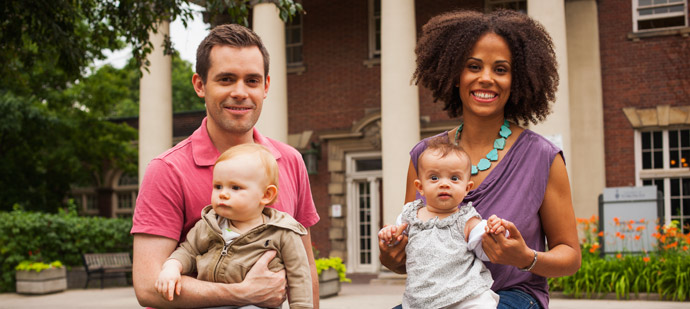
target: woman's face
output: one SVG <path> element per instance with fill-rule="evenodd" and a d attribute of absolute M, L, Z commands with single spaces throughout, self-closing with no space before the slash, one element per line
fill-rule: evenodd
<path fill-rule="evenodd" d="M 469 116 L 473 115 L 482 117 L 503 115 L 505 105 L 510 95 L 512 77 L 511 54 L 507 43 L 502 37 L 494 33 L 486 33 L 479 38 L 472 49 L 461 73 L 458 86 L 463 107 L 463 116 Z"/>

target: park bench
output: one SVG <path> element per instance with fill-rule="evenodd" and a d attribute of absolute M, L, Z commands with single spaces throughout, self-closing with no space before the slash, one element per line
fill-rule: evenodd
<path fill-rule="evenodd" d="M 87 276 L 85 287 L 85 289 L 88 288 L 89 280 L 101 278 L 101 290 L 103 287 L 104 279 L 118 277 L 124 275 L 128 284 L 129 282 L 127 274 L 132 272 L 132 262 L 129 253 L 125 252 L 121 253 L 86 253 L 82 255 Z"/>

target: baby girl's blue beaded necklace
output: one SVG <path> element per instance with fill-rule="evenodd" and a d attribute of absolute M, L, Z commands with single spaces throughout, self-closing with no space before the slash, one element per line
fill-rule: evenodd
<path fill-rule="evenodd" d="M 485 158 L 480 159 L 477 165 L 471 165 L 471 174 L 474 175 L 478 174 L 479 171 L 483 171 L 489 169 L 492 161 L 498 161 L 498 150 L 503 150 L 506 144 L 506 140 L 512 133 L 509 122 L 506 120 L 504 120 L 504 124 L 500 127 L 499 136 L 501 136 L 494 141 L 494 148 L 487 154 Z M 458 145 L 460 134 L 463 128 L 463 124 L 461 123 L 456 131 L 455 138 L 454 142 Z"/>

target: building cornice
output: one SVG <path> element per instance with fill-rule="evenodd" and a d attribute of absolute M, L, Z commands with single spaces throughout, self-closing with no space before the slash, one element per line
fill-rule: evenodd
<path fill-rule="evenodd" d="M 659 105 L 654 108 L 641 108 L 631 107 L 623 108 L 622 110 L 632 127 L 636 129 L 651 127 L 665 127 L 677 125 L 685 125 L 690 124 L 690 105 L 684 106 Z"/>

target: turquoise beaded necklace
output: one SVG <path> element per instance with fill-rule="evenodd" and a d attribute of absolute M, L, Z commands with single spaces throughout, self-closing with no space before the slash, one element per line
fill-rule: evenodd
<path fill-rule="evenodd" d="M 510 123 L 505 119 L 503 125 L 500 127 L 499 136 L 494 142 L 494 148 L 487 154 L 485 158 L 480 159 L 477 165 L 471 165 L 471 174 L 474 175 L 478 174 L 479 171 L 483 171 L 489 169 L 491 165 L 491 162 L 498 161 L 498 150 L 503 150 L 506 144 L 507 138 L 513 133 L 510 129 Z M 461 123 L 458 128 L 456 132 L 454 140 L 455 144 L 459 144 L 459 140 L 460 134 L 463 128 L 463 123 Z"/>

